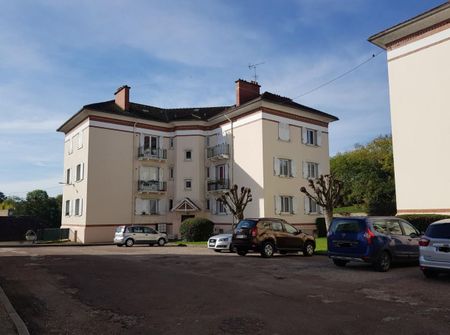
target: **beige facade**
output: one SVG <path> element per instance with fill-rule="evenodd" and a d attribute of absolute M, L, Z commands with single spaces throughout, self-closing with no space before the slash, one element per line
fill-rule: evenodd
<path fill-rule="evenodd" d="M 399 214 L 427 213 L 450 214 L 450 175 L 447 170 L 450 165 L 450 65 L 450 5 L 447 3 L 371 37 L 370 41 L 387 50 L 392 131 L 395 169 L 397 208 Z"/>
<path fill-rule="evenodd" d="M 62 227 L 71 229 L 71 238 L 85 243 L 112 241 L 115 227 L 124 224 L 141 224 L 152 225 L 173 237 L 177 237 L 182 220 L 189 216 L 206 217 L 214 222 L 216 231 L 225 231 L 231 228 L 233 218 L 216 198 L 233 184 L 252 188 L 253 199 L 246 209 L 246 217 L 280 217 L 311 232 L 320 210 L 298 190 L 307 183 L 307 178 L 329 172 L 328 137 L 328 124 L 338 118 L 269 93 L 259 94 L 259 84 L 237 81 L 237 106 L 226 106 L 222 108 L 168 110 L 116 100 L 128 99 L 128 86 L 119 90 L 114 101 L 85 106 L 58 130 L 65 133 L 65 181 L 63 197 L 64 204 Z M 256 90 L 243 96 L 238 94 L 241 83 Z M 129 110 L 123 110 L 124 106 L 129 106 Z"/>

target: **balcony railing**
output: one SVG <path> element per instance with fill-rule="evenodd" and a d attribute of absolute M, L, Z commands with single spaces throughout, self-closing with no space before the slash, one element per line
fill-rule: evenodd
<path fill-rule="evenodd" d="M 167 158 L 167 151 L 166 149 L 154 148 L 149 148 L 139 147 L 138 154 L 138 158 L 141 159 L 149 159 L 162 160 L 166 160 Z"/>
<path fill-rule="evenodd" d="M 153 180 L 147 181 L 139 180 L 138 183 L 138 191 L 143 192 L 165 192 L 167 189 L 167 183 L 163 181 Z"/>
<path fill-rule="evenodd" d="M 230 186 L 229 179 L 221 179 L 217 180 L 211 180 L 207 182 L 207 190 L 210 191 L 228 190 Z"/>
<path fill-rule="evenodd" d="M 210 159 L 220 159 L 224 158 L 225 159 L 229 158 L 230 151 L 229 150 L 229 144 L 220 144 L 215 146 L 207 148 L 207 158 Z"/>

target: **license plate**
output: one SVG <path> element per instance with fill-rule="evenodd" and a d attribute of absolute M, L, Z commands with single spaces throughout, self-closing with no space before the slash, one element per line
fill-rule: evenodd
<path fill-rule="evenodd" d="M 246 237 L 246 235 L 237 235 L 236 238 L 241 239 L 247 238 Z"/>

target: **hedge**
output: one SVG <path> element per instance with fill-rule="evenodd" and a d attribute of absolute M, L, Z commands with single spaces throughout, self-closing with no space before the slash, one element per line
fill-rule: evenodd
<path fill-rule="evenodd" d="M 325 218 L 321 217 L 320 217 L 316 219 L 316 224 L 318 235 L 318 237 L 326 237 L 327 235 L 326 225 L 325 222 Z"/>
<path fill-rule="evenodd" d="M 180 229 L 180 234 L 183 240 L 190 242 L 201 241 L 205 241 L 212 235 L 214 226 L 213 222 L 207 219 L 198 217 L 199 218 L 193 218 L 187 219 L 182 222 Z"/>
<path fill-rule="evenodd" d="M 408 214 L 404 215 L 400 215 L 396 216 L 399 217 L 409 222 L 419 230 L 423 232 L 425 232 L 429 224 L 430 224 L 436 221 L 448 218 L 450 218 L 450 216 L 446 215 L 430 214 Z"/>

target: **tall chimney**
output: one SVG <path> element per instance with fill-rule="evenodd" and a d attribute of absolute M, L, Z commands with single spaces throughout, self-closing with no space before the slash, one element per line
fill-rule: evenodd
<path fill-rule="evenodd" d="M 250 82 L 240 79 L 235 82 L 236 84 L 236 106 L 240 106 L 240 105 L 245 103 L 260 96 L 260 86 L 256 81 L 252 81 Z"/>
<path fill-rule="evenodd" d="M 129 97 L 129 93 L 130 87 L 126 85 L 122 85 L 124 86 L 119 87 L 115 93 L 114 92 L 115 98 L 115 102 L 122 110 L 127 111 L 129 108 L 130 104 Z"/>

